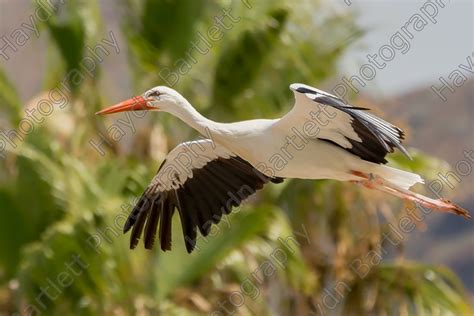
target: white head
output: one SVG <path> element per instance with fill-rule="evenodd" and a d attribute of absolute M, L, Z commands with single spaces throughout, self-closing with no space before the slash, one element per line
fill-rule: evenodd
<path fill-rule="evenodd" d="M 173 110 L 174 107 L 181 107 L 188 104 L 187 100 L 180 94 L 175 90 L 169 87 L 165 86 L 157 86 L 151 89 L 150 89 L 143 94 L 143 96 L 147 101 L 148 105 L 154 109 L 152 110 L 164 111 L 168 112 Z"/>
<path fill-rule="evenodd" d="M 183 96 L 173 89 L 166 86 L 157 86 L 151 89 L 150 89 L 143 94 L 139 96 L 134 97 L 102 110 L 95 114 L 109 114 L 127 111 L 139 111 L 143 110 L 162 111 L 173 113 L 189 105 L 187 101 Z"/>

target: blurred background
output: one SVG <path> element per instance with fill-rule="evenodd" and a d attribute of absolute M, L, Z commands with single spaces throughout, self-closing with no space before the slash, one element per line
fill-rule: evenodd
<path fill-rule="evenodd" d="M 471 315 L 474 296 L 474 232 L 472 223 L 452 215 L 434 213 L 427 215 L 393 198 L 344 183 L 294 180 L 266 187 L 212 230 L 210 237 L 198 239 L 197 251 L 188 256 L 182 241 L 178 216 L 174 218 L 173 252 L 128 250 L 128 236 L 121 235 L 123 220 L 167 154 L 178 143 L 200 137 L 194 131 L 167 114 L 95 117 L 95 111 L 158 85 L 170 85 L 181 93 L 201 112 L 212 119 L 225 122 L 282 115 L 292 107 L 293 96 L 287 85 L 300 81 L 339 94 L 352 103 L 369 108 L 407 131 L 407 145 L 415 160 L 407 161 L 398 152 L 389 157 L 392 165 L 422 174 L 443 195 L 474 211 L 472 164 L 474 155 L 473 113 L 473 1 L 254 1 L 182 0 L 26 1 L 0 0 L 0 315 L 429 315 Z M 394 229 L 407 217 L 417 224 L 406 233 Z M 415 189 L 433 196 L 427 185 Z"/>

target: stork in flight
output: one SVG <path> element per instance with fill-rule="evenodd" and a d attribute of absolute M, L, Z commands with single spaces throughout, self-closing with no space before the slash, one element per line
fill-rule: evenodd
<path fill-rule="evenodd" d="M 167 86 L 157 86 L 138 96 L 97 112 L 96 114 L 108 114 L 126 111 L 146 110 L 167 112 L 177 117 L 203 135 L 211 138 L 180 144 L 169 153 L 151 182 L 133 209 L 124 226 L 124 234 L 131 229 L 130 248 L 135 248 L 143 234 L 145 248 L 152 249 L 158 231 L 162 251 L 171 250 L 171 221 L 176 208 L 179 214 L 187 251 L 191 253 L 196 246 L 197 230 L 204 236 L 208 236 L 212 224 L 217 224 L 223 215 L 228 214 L 245 199 L 268 182 L 279 183 L 286 178 L 313 179 L 329 179 L 359 183 L 368 188 L 385 192 L 435 210 L 448 212 L 470 218 L 469 213 L 458 205 L 443 199 L 436 200 L 410 191 L 409 187 L 424 181 L 419 175 L 387 166 L 385 156 L 397 148 L 409 157 L 408 153 L 401 143 L 405 135 L 399 128 L 369 113 L 366 108 L 352 106 L 336 96 L 306 85 L 296 83 L 289 85 L 295 96 L 295 104 L 291 111 L 279 119 L 260 119 L 229 123 L 219 123 L 203 117 L 182 95 Z"/>

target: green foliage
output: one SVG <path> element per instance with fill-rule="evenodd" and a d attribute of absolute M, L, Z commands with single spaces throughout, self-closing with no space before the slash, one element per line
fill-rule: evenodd
<path fill-rule="evenodd" d="M 67 83 L 74 93 L 81 87 L 82 81 L 77 73 L 81 71 L 80 66 L 85 54 L 86 48 L 96 44 L 98 40 L 97 36 L 100 26 L 100 19 L 98 5 L 96 1 L 87 0 L 83 1 L 74 0 L 72 1 L 64 1 L 56 3 L 52 13 L 50 8 L 44 10 L 50 14 L 43 24 L 47 29 L 56 48 L 57 52 L 53 50 L 50 62 L 50 67 L 53 71 L 48 80 L 50 82 L 49 88 L 53 87 L 57 85 L 57 81 L 67 77 Z M 44 8 L 48 6 L 44 3 L 35 1 L 36 8 Z M 65 63 L 58 63 L 58 60 Z"/>
<path fill-rule="evenodd" d="M 61 217 L 62 213 L 60 205 L 54 197 L 54 190 L 48 177 L 54 175 L 49 172 L 47 174 L 43 168 L 48 168 L 50 163 L 46 157 L 35 157 L 19 156 L 16 161 L 17 170 L 17 174 L 14 181 L 7 186 L 2 186 L 0 196 L 2 208 L 5 208 L 3 214 L 6 217 L 0 223 L 0 243 L 1 261 L 5 274 L 1 279 L 11 278 L 17 270 L 19 258 L 19 250 L 28 243 L 38 239 L 41 233 L 52 223 L 56 220 Z"/>
<path fill-rule="evenodd" d="M 408 315 L 447 315 L 451 314 L 458 315 L 469 315 L 472 311 L 462 295 L 464 289 L 452 272 L 442 267 L 437 267 L 409 262 L 402 262 L 393 264 L 382 264 L 375 269 L 366 277 L 357 281 L 352 285 L 354 290 L 349 293 L 347 299 L 348 303 L 344 310 L 346 312 L 357 310 L 361 315 L 373 310 L 377 314 L 391 314 L 399 312 Z M 364 305 L 358 304 L 362 300 L 369 302 Z"/>
<path fill-rule="evenodd" d="M 175 267 L 168 272 L 158 268 L 157 284 L 159 285 L 161 295 L 166 296 L 173 288 L 177 288 L 191 284 L 202 276 L 206 274 L 213 269 L 234 250 L 267 231 L 271 223 L 272 214 L 274 210 L 270 206 L 260 208 L 244 209 L 238 209 L 236 213 L 231 216 L 226 224 L 216 227 L 211 235 L 206 238 L 203 237 L 196 253 L 189 256 L 183 251 L 177 251 L 160 257 L 157 263 L 157 267 Z M 182 265 L 176 267 L 175 262 L 182 262 Z"/>
<path fill-rule="evenodd" d="M 215 76 L 214 76 L 212 104 L 227 104 L 231 105 L 232 101 L 247 88 L 253 84 L 255 79 L 259 74 L 263 63 L 267 55 L 271 54 L 286 23 L 288 12 L 287 10 L 278 8 L 269 13 L 263 26 L 255 28 L 251 30 L 244 30 L 235 41 L 228 44 L 223 50 L 217 63 Z"/>
<path fill-rule="evenodd" d="M 15 89 L 12 84 L 8 79 L 4 71 L 0 67 L 0 102 L 10 117 L 10 121 L 14 124 L 18 124 L 21 118 L 21 103 Z"/>
<path fill-rule="evenodd" d="M 185 0 L 171 1 L 166 1 L 146 0 L 144 3 L 140 20 L 142 24 L 139 32 L 144 41 L 158 52 L 165 52 L 169 53 L 171 58 L 175 59 L 183 57 L 185 52 L 188 48 L 189 42 L 194 39 L 194 33 L 195 25 L 199 22 L 205 8 L 209 1 L 202 0 L 190 2 Z M 169 14 L 173 12 L 178 14 Z"/>

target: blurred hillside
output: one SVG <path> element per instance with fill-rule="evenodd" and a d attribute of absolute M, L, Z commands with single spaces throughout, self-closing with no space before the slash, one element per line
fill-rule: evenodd
<path fill-rule="evenodd" d="M 463 151 L 474 149 L 474 79 L 471 79 L 453 93 L 446 92 L 447 101 L 443 101 L 431 90 L 431 86 L 421 87 L 387 100 L 379 101 L 381 107 L 386 114 L 405 123 L 410 133 L 406 144 L 447 161 L 454 169 L 459 160 L 466 160 Z M 454 217 L 438 214 L 434 214 L 427 222 L 427 231 L 411 234 L 407 249 L 410 257 L 421 261 L 443 263 L 453 268 L 470 290 L 474 294 L 474 228 L 471 222 L 462 221 Z M 474 171 L 462 178 L 461 184 L 452 179 L 456 187 L 453 191 L 446 184 L 444 192 L 446 196 L 457 201 L 467 209 L 474 210 Z"/>
<path fill-rule="evenodd" d="M 431 90 L 431 86 L 421 87 L 390 99 L 382 101 L 381 106 L 387 115 L 404 121 L 409 127 L 411 134 L 407 141 L 408 145 L 418 148 L 425 152 L 441 158 L 453 165 L 460 159 L 464 159 L 462 151 L 474 148 L 474 135 L 473 131 L 474 125 L 474 79 L 471 78 L 453 93 L 445 92 L 447 101 L 443 101 Z M 469 189 L 474 182 L 474 173 L 466 177 L 469 185 L 460 186 L 461 190 Z M 472 192 L 456 190 L 457 198 L 467 199 Z M 439 86 L 439 81 L 432 83 Z"/>

